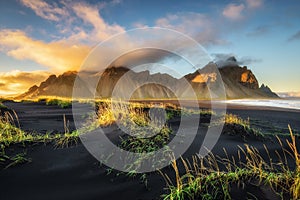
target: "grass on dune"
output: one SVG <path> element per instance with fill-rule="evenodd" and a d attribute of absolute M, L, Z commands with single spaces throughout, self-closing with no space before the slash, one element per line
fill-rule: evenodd
<path fill-rule="evenodd" d="M 30 160 L 32 159 L 26 158 L 26 153 L 20 153 L 13 155 L 6 155 L 6 149 L 10 146 L 14 144 L 21 144 L 25 145 L 27 143 L 47 143 L 54 142 L 55 147 L 59 148 L 62 147 L 67 147 L 71 145 L 76 144 L 79 139 L 79 131 L 67 132 L 70 131 L 66 128 L 67 124 L 65 122 L 65 130 L 66 130 L 64 134 L 51 134 L 47 133 L 45 134 L 27 133 L 21 129 L 18 120 L 17 114 L 13 111 L 14 112 L 4 112 L 0 117 L 0 163 L 3 167 L 5 164 L 4 169 L 32 161 Z"/>
<path fill-rule="evenodd" d="M 1 101 L 0 104 L 0 109 L 2 109 L 7 108 Z"/>
<path fill-rule="evenodd" d="M 11 143 L 18 143 L 28 139 L 28 135 L 26 135 L 24 131 L 19 128 L 21 126 L 15 124 L 15 121 L 18 121 L 18 118 L 16 113 L 14 111 L 14 116 L 9 112 L 5 112 L 4 114 L 0 116 L 0 144 L 8 145 Z"/>
<path fill-rule="evenodd" d="M 130 162 L 125 167 L 128 172 L 124 174 L 129 177 L 134 177 L 138 176 L 142 183 L 147 187 L 147 174 L 140 174 L 136 172 L 142 166 L 144 162 L 150 162 L 154 164 L 156 162 L 162 162 L 162 160 L 149 160 L 155 151 L 164 147 L 168 144 L 171 138 L 172 130 L 167 124 L 168 116 L 168 111 L 163 113 L 166 109 L 165 105 L 134 103 L 102 101 L 97 103 L 98 116 L 95 120 L 95 127 L 104 127 L 112 124 L 117 123 L 126 134 L 121 136 L 118 145 L 121 149 L 135 153 L 148 153 L 146 154 L 139 154 L 142 156 Z M 157 112 L 161 112 L 163 115 L 151 116 L 151 109 Z M 170 152 L 166 149 L 163 153 L 167 156 Z M 168 110 L 175 109 L 175 108 L 168 105 Z M 108 173 L 112 173 L 113 169 L 108 169 Z M 131 160 L 130 156 L 126 159 Z M 111 155 L 107 157 L 113 156 Z"/>
<path fill-rule="evenodd" d="M 105 127 L 117 122 L 121 124 L 131 135 L 122 136 L 121 139 L 120 148 L 134 153 L 151 153 L 166 146 L 170 141 L 172 132 L 171 128 L 167 126 L 167 121 L 176 117 L 194 115 L 205 115 L 209 117 L 214 114 L 211 110 L 201 110 L 196 111 L 192 109 L 180 108 L 176 106 L 167 104 L 163 105 L 159 105 L 157 109 L 165 110 L 165 121 L 160 119 L 154 120 L 154 123 L 150 124 L 149 110 L 158 105 L 134 103 L 113 102 L 114 106 L 109 100 L 104 102 L 98 102 L 98 118 L 95 120 L 98 126 Z M 142 165 L 143 159 L 147 160 L 149 154 L 148 155 L 126 166 L 126 167 L 129 172 L 125 175 L 132 177 L 137 176 L 136 169 Z M 230 115 L 231 123 L 245 123 L 241 119 Z M 167 158 L 171 153 L 167 148 L 164 154 Z M 147 174 L 142 174 L 144 182 L 147 182 Z M 154 133 L 157 133 L 152 137 L 147 137 L 147 135 Z M 162 160 L 156 160 L 152 162 L 162 162 Z M 132 137 L 135 135 L 141 136 L 143 137 Z M 111 173 L 111 169 L 107 171 Z"/>
<path fill-rule="evenodd" d="M 14 101 L 19 102 L 46 102 L 46 105 L 57 105 L 61 107 L 62 108 L 67 108 L 71 106 L 73 102 L 76 102 L 84 104 L 91 104 L 95 101 L 90 99 L 76 98 L 67 97 L 53 96 L 40 96 L 37 98 L 30 98 L 19 100 L 14 99 Z"/>
<path fill-rule="evenodd" d="M 246 145 L 238 151 L 238 156 L 239 160 L 227 157 L 223 158 L 210 154 L 204 158 L 194 156 L 192 162 L 182 159 L 179 161 L 173 161 L 172 166 L 175 172 L 176 180 L 174 184 L 169 177 L 161 172 L 167 183 L 169 193 L 162 195 L 164 199 L 178 200 L 189 199 L 232 199 L 231 194 L 231 186 L 234 184 L 240 187 L 244 187 L 252 181 L 258 186 L 265 185 L 269 186 L 279 197 L 284 198 L 284 195 L 289 195 L 291 199 L 300 199 L 300 164 L 299 160 L 300 156 L 297 146 L 296 139 L 289 126 L 291 139 L 285 141 L 288 146 L 288 149 L 284 148 L 282 141 L 278 138 L 279 143 L 282 147 L 282 152 L 276 152 L 278 156 L 277 160 L 270 157 L 267 147 L 265 145 L 265 150 L 268 156 L 268 159 L 263 158 L 258 150 L 254 147 Z M 290 156 L 294 160 L 295 169 L 290 169 L 286 158 Z M 184 165 L 185 174 L 180 175 L 178 164 Z M 255 194 L 249 194 L 248 198 L 258 198 L 253 195 Z M 225 170 L 220 170 L 221 166 L 225 166 Z"/>
<path fill-rule="evenodd" d="M 64 134 L 50 134 L 48 133 L 44 134 L 32 133 L 28 133 L 22 130 L 19 123 L 17 114 L 13 111 L 11 115 L 11 112 L 4 112 L 4 114 L 0 115 L 0 144 L 6 147 L 10 146 L 12 144 L 31 142 L 40 142 L 45 143 L 55 141 L 63 138 L 72 136 L 77 135 L 77 131 L 76 131 L 69 133 L 68 130 L 65 125 L 65 130 L 66 130 Z"/>
<path fill-rule="evenodd" d="M 124 128 L 129 131 L 131 136 L 122 136 L 120 140 L 120 148 L 133 152 L 152 152 L 165 146 L 170 141 L 172 133 L 171 128 L 167 126 L 167 121 L 175 117 L 179 117 L 182 115 L 191 115 L 195 114 L 206 115 L 210 115 L 215 114 L 208 110 L 200 110 L 196 112 L 192 109 L 178 108 L 177 106 L 166 104 L 156 105 L 158 104 L 150 104 L 114 102 L 114 104 L 107 100 L 108 101 L 100 101 L 96 102 L 96 107 L 98 114 L 96 119 L 90 119 L 85 130 L 89 130 L 99 126 L 103 127 L 111 125 L 117 122 Z M 53 135 L 51 134 L 43 134 L 45 135 L 26 133 L 19 128 L 19 125 L 14 123 L 16 116 L 14 117 L 7 113 L 0 118 L 0 144 L 6 147 L 13 143 L 35 142 L 54 143 L 56 148 L 60 148 L 69 147 L 78 143 L 80 134 L 83 134 L 84 130 L 77 130 L 70 132 L 68 128 L 68 123 L 65 117 L 63 118 L 65 130 L 65 133 Z M 244 121 L 236 116 L 232 115 L 228 115 L 225 122 L 228 124 L 240 124 L 244 127 L 249 128 L 249 121 Z M 165 119 L 159 119 L 150 120 L 149 111 L 153 108 L 163 111 L 165 109 Z M 131 172 L 127 174 L 130 176 L 134 176 L 136 167 L 137 167 L 141 164 L 139 161 L 127 167 L 131 169 Z M 154 133 L 153 137 L 148 137 L 146 135 Z"/>
<path fill-rule="evenodd" d="M 155 151 L 165 146 L 170 142 L 172 131 L 168 124 L 168 120 L 169 120 L 175 117 L 200 114 L 201 115 L 211 115 L 214 113 L 206 109 L 196 111 L 192 109 L 180 108 L 177 106 L 169 103 L 163 104 L 141 103 L 133 102 L 127 103 L 119 101 L 115 102 L 107 101 L 99 101 L 97 104 L 98 117 L 94 120 L 96 123 L 95 127 L 105 127 L 117 122 L 128 135 L 121 137 L 121 142 L 120 147 L 125 150 L 137 153 L 142 153 Z M 151 110 L 160 113 L 158 116 L 151 116 Z"/>
<path fill-rule="evenodd" d="M 25 99 L 19 100 L 15 100 L 13 101 L 19 102 L 19 101 L 24 103 L 29 102 L 27 103 L 38 102 L 46 102 L 46 105 L 56 105 L 62 108 L 67 108 L 71 106 L 73 101 L 71 98 L 58 97 L 52 96 L 40 96 L 39 98 Z"/>
<path fill-rule="evenodd" d="M 32 139 L 32 136 L 27 134 L 15 125 L 14 120 L 14 119 L 18 119 L 16 114 L 14 111 L 14 116 L 8 112 L 5 112 L 4 115 L 0 116 L 0 145 L 1 149 L 0 154 L 0 164 L 1 164 L 5 165 L 4 169 L 6 169 L 10 167 L 25 163 L 30 162 L 30 159 L 26 158 L 26 154 L 24 153 L 20 153 L 15 155 L 9 156 L 7 156 L 4 149 L 13 143 L 20 143 Z"/>
<path fill-rule="evenodd" d="M 241 125 L 246 128 L 250 128 L 250 124 L 249 119 L 247 120 L 245 120 L 241 118 L 236 115 L 232 114 L 226 114 L 225 119 L 225 123 L 228 124 L 237 124 Z"/>
<path fill-rule="evenodd" d="M 109 126 L 117 121 L 119 124 L 129 132 L 131 136 L 126 136 L 121 138 L 120 147 L 126 150 L 134 152 L 151 152 L 163 147 L 169 142 L 172 131 L 167 125 L 167 121 L 175 117 L 179 117 L 182 115 L 191 115 L 195 114 L 208 115 L 214 114 L 209 110 L 200 110 L 196 112 L 192 109 L 178 108 L 177 106 L 170 104 L 133 103 L 113 102 L 106 100 L 96 102 L 98 111 L 97 119 L 89 119 L 92 121 L 82 130 L 76 130 L 71 133 L 68 129 L 68 123 L 64 115 L 64 120 L 65 133 L 53 135 L 47 133 L 43 135 L 40 134 L 26 133 L 19 128 L 19 124 L 15 124 L 16 120 L 18 123 L 17 115 L 13 116 L 8 112 L 4 113 L 0 119 L 0 144 L 4 144 L 6 146 L 16 143 L 33 142 L 54 142 L 56 147 L 61 148 L 76 145 L 79 141 L 79 136 L 84 132 L 99 126 Z M 152 107 L 163 112 L 165 109 L 165 119 L 156 119 L 150 120 L 149 112 Z M 230 122 L 239 123 L 246 123 L 239 119 L 237 120 L 232 116 L 230 116 Z M 153 135 L 153 137 L 148 137 L 149 133 Z M 54 102 L 57 103 L 56 99 Z M 48 100 L 52 101 L 53 99 Z"/>
<path fill-rule="evenodd" d="M 247 138 L 252 137 L 254 137 L 258 139 L 262 139 L 265 138 L 265 135 L 261 133 L 261 131 L 251 127 L 249 117 L 247 120 L 243 119 L 236 115 L 232 114 L 226 114 L 225 117 L 225 122 L 223 132 L 225 134 L 233 135 L 237 135 L 241 136 L 244 141 L 247 141 Z"/>
<path fill-rule="evenodd" d="M 129 123 L 134 122 L 135 124 L 143 126 L 148 125 L 150 120 L 148 111 L 153 108 L 158 109 L 162 109 L 165 113 L 165 117 L 167 121 L 175 117 L 194 115 L 198 114 L 201 115 L 210 115 L 215 114 L 211 110 L 207 109 L 201 109 L 197 110 L 193 109 L 181 108 L 178 106 L 168 103 L 159 103 L 161 104 L 153 103 L 124 102 L 118 101 L 103 100 L 101 101 L 97 101 L 96 104 L 98 114 L 97 125 L 100 126 L 108 126 L 118 121 L 122 123 Z M 153 127 L 157 126 L 160 123 L 161 119 L 153 119 L 152 122 L 154 121 Z"/>
<path fill-rule="evenodd" d="M 46 101 L 46 105 L 56 105 L 62 108 L 67 108 L 71 106 L 72 105 L 72 101 L 71 100 L 55 99 L 47 99 Z"/>
<path fill-rule="evenodd" d="M 278 153 L 278 162 L 273 161 L 269 156 L 269 161 L 263 158 L 258 150 L 250 146 L 241 147 L 238 153 L 241 160 L 234 160 L 234 158 L 220 158 L 211 154 L 204 158 L 194 157 L 192 162 L 182 159 L 180 163 L 186 171 L 182 176 L 177 166 L 179 162 L 173 161 L 172 165 L 175 171 L 176 182 L 175 185 L 165 173 L 163 175 L 168 185 L 168 193 L 163 196 L 164 199 L 176 199 L 180 200 L 185 199 L 231 199 L 230 191 L 232 184 L 243 185 L 249 183 L 249 180 L 258 180 L 260 184 L 265 184 L 271 187 L 279 196 L 288 193 L 294 199 L 300 199 L 300 157 L 297 148 L 297 140 L 290 129 L 291 139 L 286 141 L 289 149 L 283 149 L 282 154 Z M 195 114 L 206 115 L 210 115 L 215 114 L 208 110 L 200 110 L 197 112 L 191 109 L 181 109 L 172 105 L 160 105 L 133 103 L 125 103 L 121 102 L 112 104 L 110 101 L 99 101 L 96 104 L 98 114 L 97 119 L 93 119 L 87 126 L 102 127 L 109 126 L 117 122 L 124 128 L 131 133 L 130 136 L 125 136 L 121 137 L 120 148 L 137 153 L 153 152 L 163 147 L 170 141 L 172 132 L 171 128 L 167 124 L 168 120 L 183 115 L 191 115 Z M 17 115 L 6 112 L 0 118 L 0 143 L 1 147 L 0 160 L 0 164 L 4 164 L 6 168 L 32 161 L 27 158 L 25 153 L 8 156 L 5 153 L 5 148 L 16 143 L 33 142 L 53 142 L 56 148 L 62 148 L 76 145 L 79 141 L 79 136 L 85 131 L 79 130 L 70 132 L 68 128 L 68 123 L 65 117 L 63 118 L 65 130 L 64 133 L 55 135 L 49 134 L 44 135 L 27 133 L 20 129 L 18 124 Z M 244 120 L 235 115 L 228 114 L 225 118 L 225 125 L 231 125 L 241 127 L 245 130 L 255 130 L 250 127 L 249 120 Z M 165 119 L 159 119 L 151 120 L 149 111 L 156 106 L 159 112 L 159 109 L 165 110 Z M 138 175 L 135 171 L 143 162 L 139 160 L 126 167 L 130 170 L 126 175 L 132 177 Z M 291 155 L 295 161 L 296 168 L 293 170 L 289 169 L 286 158 Z M 140 178 L 147 186 L 147 174 L 141 174 Z M 220 170 L 221 166 L 226 166 L 226 170 Z M 155 133 L 151 138 L 146 135 Z M 88 130 L 91 127 L 84 127 Z M 245 159 L 245 163 L 240 161 Z"/>

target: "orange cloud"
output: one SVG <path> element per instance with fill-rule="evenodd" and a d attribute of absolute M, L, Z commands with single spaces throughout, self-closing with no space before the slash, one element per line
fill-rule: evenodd
<path fill-rule="evenodd" d="M 0 50 L 4 52 L 8 55 L 20 60 L 28 59 L 47 67 L 52 71 L 58 73 L 70 70 L 77 70 L 89 52 L 91 48 L 86 45 L 75 45 L 71 44 L 66 41 L 56 41 L 47 43 L 39 40 L 35 40 L 27 36 L 23 31 L 17 30 L 0 30 Z"/>
<path fill-rule="evenodd" d="M 50 74 L 49 72 L 41 71 L 23 72 L 16 70 L 14 71 L 8 72 L 2 73 L 4 72 L 0 72 L 0 96 L 11 96 L 22 93 L 32 86 L 34 85 L 38 85 L 47 78 Z"/>

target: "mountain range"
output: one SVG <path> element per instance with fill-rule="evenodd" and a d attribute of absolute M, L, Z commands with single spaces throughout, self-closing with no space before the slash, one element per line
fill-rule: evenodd
<path fill-rule="evenodd" d="M 138 88 L 132 93 L 131 98 L 172 98 L 176 97 L 176 94 L 187 94 L 188 88 L 192 88 L 199 99 L 210 99 L 212 95 L 207 86 L 208 81 L 213 88 L 215 83 L 220 77 L 213 71 L 210 63 L 203 68 L 180 78 L 175 78 L 168 74 L 157 73 L 152 74 L 148 71 L 136 72 L 125 67 L 110 67 L 106 69 L 101 73 L 94 73 L 90 72 L 85 74 L 86 79 L 95 79 L 99 80 L 97 87 L 95 96 L 99 98 L 110 98 L 119 80 L 122 80 L 122 84 L 118 84 L 118 91 L 126 92 L 131 90 L 131 87 Z M 230 99 L 251 98 L 279 98 L 269 87 L 263 84 L 260 86 L 254 74 L 245 66 L 242 67 L 235 63 L 235 58 L 227 58 L 227 62 L 218 68 L 225 87 L 226 97 Z M 35 85 L 28 89 L 28 91 L 16 97 L 16 99 L 31 99 L 43 96 L 72 97 L 72 94 L 75 80 L 78 74 L 76 71 L 68 71 L 58 76 L 54 75 L 49 76 L 46 81 L 41 82 L 39 86 Z M 82 84 L 80 84 L 80 89 L 90 96 L 91 91 Z M 146 79 L 150 83 L 140 86 Z"/>

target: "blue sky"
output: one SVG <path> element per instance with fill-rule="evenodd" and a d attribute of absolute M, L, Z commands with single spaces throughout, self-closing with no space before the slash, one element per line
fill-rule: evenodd
<path fill-rule="evenodd" d="M 212 1 L 208 0 L 196 1 L 155 1 L 121 0 L 99 1 L 78 1 L 62 0 L 48 1 L 13 0 L 9 1 L 0 1 L 0 95 L 13 94 L 25 90 L 30 86 L 38 83 L 52 73 L 58 74 L 68 70 L 76 70 L 91 49 L 97 44 L 115 34 L 134 28 L 155 26 L 174 29 L 188 35 L 198 41 L 212 57 L 225 58 L 232 55 L 249 67 L 257 77 L 259 82 L 267 84 L 276 92 L 291 91 L 300 91 L 300 81 L 299 77 L 300 71 L 300 2 L 296 0 L 279 1 L 255 0 L 240 0 Z M 29 78 L 31 73 L 33 78 Z"/>

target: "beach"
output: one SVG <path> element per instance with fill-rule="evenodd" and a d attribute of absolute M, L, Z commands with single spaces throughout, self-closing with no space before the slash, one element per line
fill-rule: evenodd
<path fill-rule="evenodd" d="M 85 148 L 81 142 L 68 148 L 57 148 L 52 144 L 29 143 L 25 145 L 19 144 L 15 144 L 9 147 L 8 153 L 26 152 L 31 162 L 6 169 L 0 170 L 0 182 L 1 188 L 0 199 L 60 199 L 64 200 L 99 199 L 161 199 L 161 195 L 165 193 L 166 183 L 160 173 L 156 172 L 149 173 L 147 176 L 147 183 L 141 181 L 139 174 L 135 177 L 129 177 L 117 171 L 108 172 L 108 168 L 100 164 Z M 55 105 L 47 105 L 43 102 L 28 102 L 22 103 L 6 102 L 3 104 L 17 113 L 21 129 L 27 131 L 45 134 L 46 132 L 55 133 L 62 133 L 65 131 L 63 122 L 64 116 L 68 122 L 70 131 L 75 130 L 71 107 L 65 108 L 61 108 Z M 237 115 L 246 120 L 250 119 L 250 124 L 262 131 L 260 132 L 270 135 L 274 132 L 284 134 L 280 136 L 283 141 L 289 137 L 288 124 L 298 133 L 300 129 L 300 112 L 296 110 L 263 109 L 262 107 L 232 106 L 228 105 L 227 112 Z M 245 143 L 255 147 L 263 153 L 264 148 L 264 144 L 268 147 L 271 156 L 276 156 L 274 153 L 282 148 L 276 141 L 275 137 L 270 136 L 270 139 L 258 139 L 251 137 L 245 139 L 237 135 L 222 134 L 212 152 L 220 157 L 225 156 L 223 149 L 225 148 L 229 156 L 237 157 L 238 146 L 243 146 Z M 231 191 L 235 199 L 245 199 L 248 193 L 258 195 L 259 199 L 279 199 L 269 187 L 249 185 L 243 188 L 233 185 Z M 199 151 L 199 144 L 207 130 L 207 126 L 200 123 L 197 134 L 192 144 L 182 157 L 189 159 Z M 162 170 L 173 178 L 174 172 L 171 167 L 167 167 Z M 180 121 L 175 119 L 171 123 L 172 127 L 175 127 Z"/>

